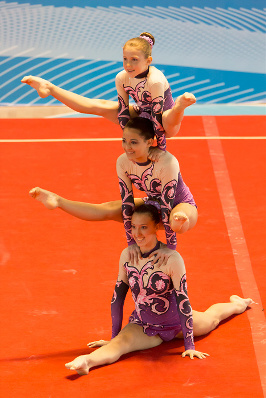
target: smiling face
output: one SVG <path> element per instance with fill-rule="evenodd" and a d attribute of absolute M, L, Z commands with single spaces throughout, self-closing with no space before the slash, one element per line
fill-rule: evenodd
<path fill-rule="evenodd" d="M 139 130 L 133 128 L 129 128 L 125 127 L 123 132 L 122 145 L 125 152 L 129 160 L 139 163 L 145 163 L 148 159 L 149 148 L 153 143 L 153 139 L 146 140 L 142 135 L 141 137 Z"/>
<path fill-rule="evenodd" d="M 158 224 L 156 224 L 149 213 L 134 213 L 132 217 L 132 222 L 131 220 L 132 228 L 132 235 L 136 243 L 139 247 L 142 253 L 148 252 L 152 250 L 156 245 L 157 239 L 156 233 L 158 229 Z"/>
<path fill-rule="evenodd" d="M 143 52 L 143 51 L 137 48 L 138 47 L 133 47 L 125 46 L 123 52 L 123 66 L 125 70 L 128 74 L 132 78 L 146 71 L 151 63 L 152 61 L 152 57 L 150 56 L 147 58 Z"/>

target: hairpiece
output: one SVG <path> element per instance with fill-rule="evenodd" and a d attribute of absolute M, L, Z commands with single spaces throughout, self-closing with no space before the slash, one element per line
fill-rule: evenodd
<path fill-rule="evenodd" d="M 142 36 L 142 35 L 138 37 L 145 39 L 150 45 L 152 49 L 153 46 L 153 40 L 149 37 L 144 35 Z"/>
<path fill-rule="evenodd" d="M 160 203 L 159 203 L 155 200 L 149 199 L 147 200 L 143 203 L 147 205 L 151 205 L 155 207 L 156 207 L 160 214 L 161 208 Z"/>

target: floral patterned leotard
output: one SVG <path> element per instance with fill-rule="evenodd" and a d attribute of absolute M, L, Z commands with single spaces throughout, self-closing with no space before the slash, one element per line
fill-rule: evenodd
<path fill-rule="evenodd" d="M 134 198 L 132 188 L 132 184 L 141 191 L 145 191 L 149 198 L 157 202 L 160 208 L 162 221 L 165 229 L 167 244 L 168 248 L 175 250 L 177 242 L 176 239 L 176 233 L 171 229 L 169 219 L 171 211 L 178 203 L 188 203 L 196 207 L 194 199 L 189 189 L 184 182 L 181 175 L 177 159 L 169 152 L 165 152 L 160 158 L 158 162 L 151 162 L 150 160 L 143 164 L 134 163 L 128 159 L 126 154 L 121 155 L 117 161 L 117 172 L 119 180 L 121 198 L 122 200 L 122 213 L 128 246 L 135 243 L 131 233 L 131 218 L 134 208 Z"/>
<path fill-rule="evenodd" d="M 181 330 L 183 333 L 185 349 L 194 349 L 193 325 L 192 310 L 187 293 L 187 289 L 185 269 L 183 261 L 181 257 L 178 253 L 174 254 L 175 259 L 167 260 L 171 264 L 158 268 L 156 264 L 152 265 L 148 257 L 153 251 L 158 249 L 161 243 L 157 241 L 157 244 L 151 252 L 143 254 L 138 266 L 133 266 L 128 263 L 126 250 L 121 254 L 119 273 L 113 296 L 111 305 L 112 321 L 112 339 L 116 336 L 121 329 L 123 314 L 123 306 L 125 297 L 130 286 L 135 308 L 129 319 L 129 323 L 134 323 L 142 326 L 144 333 L 150 336 L 159 335 L 163 341 L 167 341 L 172 340 Z"/>
<path fill-rule="evenodd" d="M 156 135 L 158 148 L 162 150 L 166 150 L 166 146 L 165 131 L 162 124 L 162 115 L 165 110 L 172 109 L 174 105 L 174 102 L 169 84 L 163 73 L 154 66 L 150 66 L 148 70 L 141 74 L 133 78 L 129 77 L 128 73 L 124 70 L 118 73 L 116 77 L 116 85 L 118 96 L 118 101 L 119 105 L 118 116 L 119 123 L 123 130 L 130 117 L 129 108 L 129 96 L 135 101 L 136 105 L 134 108 L 140 116 L 150 119 L 153 123 L 154 130 Z"/>

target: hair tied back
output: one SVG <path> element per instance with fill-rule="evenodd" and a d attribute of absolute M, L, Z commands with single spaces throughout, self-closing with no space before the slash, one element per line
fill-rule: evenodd
<path fill-rule="evenodd" d="M 153 44 L 153 40 L 149 37 L 144 35 L 140 35 L 139 37 L 145 39 L 150 45 L 152 49 L 154 42 Z"/>

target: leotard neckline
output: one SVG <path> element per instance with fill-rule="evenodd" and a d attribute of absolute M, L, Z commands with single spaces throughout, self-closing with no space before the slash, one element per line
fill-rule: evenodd
<path fill-rule="evenodd" d="M 145 162 L 140 163 L 136 162 L 137 165 L 142 166 L 146 166 L 151 163 L 151 160 L 149 159 Z"/>
<path fill-rule="evenodd" d="M 145 258 L 147 258 L 150 254 L 156 250 L 158 250 L 160 247 L 160 241 L 157 241 L 157 243 L 154 248 L 150 251 L 145 253 L 142 253 L 142 257 Z"/>
<path fill-rule="evenodd" d="M 137 78 L 142 78 L 147 77 L 147 76 L 149 72 L 149 66 L 148 69 L 145 71 L 134 77 Z"/>

